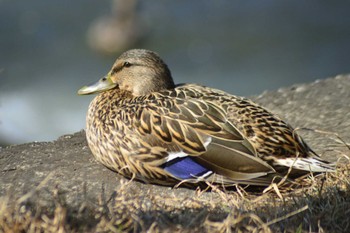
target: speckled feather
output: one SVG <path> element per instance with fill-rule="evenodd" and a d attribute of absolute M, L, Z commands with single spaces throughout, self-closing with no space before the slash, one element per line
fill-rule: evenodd
<path fill-rule="evenodd" d="M 173 85 L 172 78 L 166 66 L 154 52 L 142 50 L 142 55 L 137 54 L 141 50 L 131 50 L 122 55 L 117 61 L 109 74 L 112 81 L 117 83 L 116 87 L 102 92 L 91 102 L 87 117 L 87 139 L 92 152 L 101 163 L 127 177 L 158 184 L 167 185 L 174 185 L 183 180 L 187 180 L 190 185 L 205 180 L 226 185 L 237 183 L 260 185 L 268 185 L 275 176 L 279 177 L 284 175 L 292 165 L 294 174 L 304 174 L 311 171 L 316 172 L 333 171 L 333 166 L 327 162 L 320 160 L 295 131 L 277 116 L 246 98 L 234 96 L 219 90 L 194 84 Z M 136 64 L 143 69 L 143 73 L 138 73 L 138 77 L 142 77 L 142 82 L 148 75 L 160 79 L 171 79 L 165 82 L 168 87 L 154 85 L 146 92 L 133 81 L 129 86 L 130 79 L 117 75 L 125 69 L 129 71 L 124 75 L 133 76 L 129 67 Z M 151 59 L 142 59 L 142 56 L 151 56 Z M 151 67 L 151 72 L 146 68 Z"/>

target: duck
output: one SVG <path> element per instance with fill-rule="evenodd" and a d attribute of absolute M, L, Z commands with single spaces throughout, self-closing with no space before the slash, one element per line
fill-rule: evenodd
<path fill-rule="evenodd" d="M 89 105 L 86 120 L 86 136 L 89 147 L 94 157 L 105 166 L 127 178 L 149 183 L 169 186 L 183 183 L 194 187 L 203 184 L 217 184 L 225 186 L 240 185 L 267 186 L 287 176 L 289 180 L 306 174 L 331 172 L 335 170 L 334 164 L 321 159 L 305 142 L 291 126 L 275 114 L 245 97 L 236 96 L 220 90 L 197 84 L 175 84 L 168 66 L 156 52 L 143 49 L 131 49 L 121 54 L 107 74 L 95 83 L 85 86 L 78 90 L 79 95 L 97 94 Z"/>

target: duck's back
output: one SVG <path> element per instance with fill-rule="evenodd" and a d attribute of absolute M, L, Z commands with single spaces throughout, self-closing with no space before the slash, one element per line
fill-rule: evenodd
<path fill-rule="evenodd" d="M 226 114 L 227 119 L 232 123 L 253 146 L 257 153 L 256 155 L 266 161 L 276 169 L 284 171 L 290 167 L 304 171 L 324 172 L 333 170 L 332 165 L 319 159 L 315 152 L 309 147 L 293 128 L 279 117 L 263 107 L 246 98 L 229 94 L 223 91 L 195 84 L 183 84 L 176 88 L 178 93 L 185 92 L 180 96 L 186 95 L 186 98 L 196 98 L 214 104 L 222 109 Z"/>

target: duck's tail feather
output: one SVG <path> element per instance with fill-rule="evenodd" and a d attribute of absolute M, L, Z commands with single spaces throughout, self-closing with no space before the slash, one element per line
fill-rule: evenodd
<path fill-rule="evenodd" d="M 311 157 L 307 158 L 287 158 L 279 159 L 275 161 L 275 165 L 280 166 L 291 167 L 294 169 L 303 171 L 316 173 L 321 172 L 334 172 L 335 170 L 335 164 L 320 159 L 316 157 Z"/>

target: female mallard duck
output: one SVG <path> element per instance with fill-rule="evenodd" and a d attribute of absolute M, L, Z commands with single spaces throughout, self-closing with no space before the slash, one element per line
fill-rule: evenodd
<path fill-rule="evenodd" d="M 81 95 L 99 93 L 90 104 L 87 116 L 87 141 L 92 152 L 96 159 L 109 168 L 127 177 L 158 184 L 173 185 L 185 180 L 191 183 L 206 181 L 228 185 L 236 183 L 259 185 L 269 185 L 274 178 L 284 176 L 291 166 L 293 174 L 304 174 L 308 172 L 322 172 L 333 171 L 334 167 L 326 161 L 322 161 L 305 143 L 292 128 L 278 117 L 248 99 L 231 95 L 219 90 L 194 84 L 175 85 L 168 67 L 156 53 L 147 50 L 135 49 L 124 53 L 117 59 L 109 73 L 95 84 L 81 88 L 77 93 Z"/>

